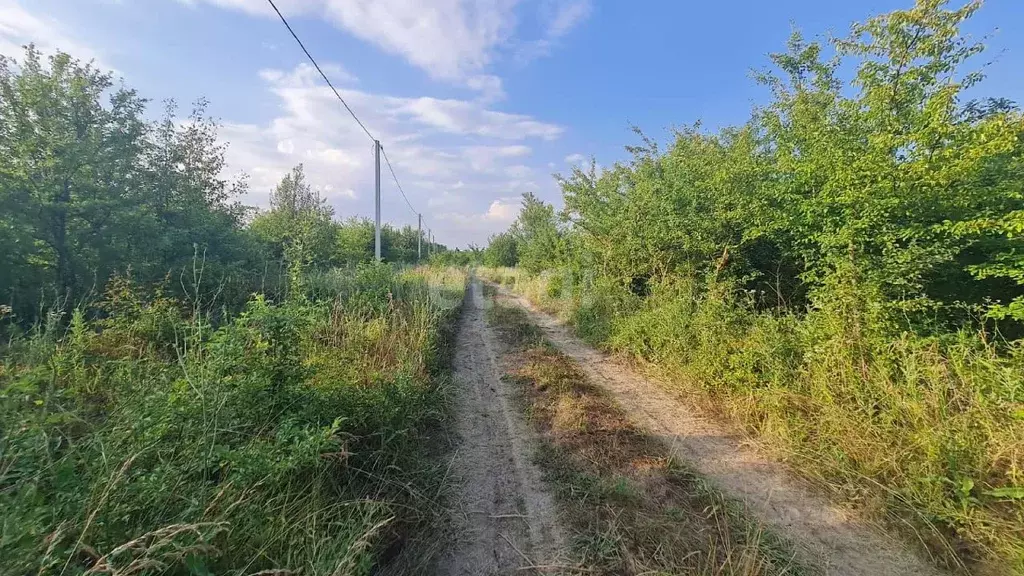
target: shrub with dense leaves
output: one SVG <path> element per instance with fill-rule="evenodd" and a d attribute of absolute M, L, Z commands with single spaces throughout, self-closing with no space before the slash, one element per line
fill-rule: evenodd
<path fill-rule="evenodd" d="M 405 525 L 422 521 L 403 486 L 428 481 L 431 464 L 424 462 L 424 434 L 444 413 L 433 380 L 463 285 L 455 274 L 430 285 L 418 274 L 397 276 L 385 265 L 362 270 L 352 291 L 276 303 L 255 296 L 241 313 L 215 329 L 176 301 L 162 297 L 145 298 L 123 281 L 113 286 L 105 307 L 113 313 L 100 322 L 89 322 L 76 310 L 64 335 L 55 328 L 11 341 L 5 348 L 0 385 L 0 507 L 5 511 L 0 537 L 4 574 L 128 574 L 158 572 L 246 574 L 265 569 L 286 569 L 311 574 L 366 574 L 380 550 Z"/>

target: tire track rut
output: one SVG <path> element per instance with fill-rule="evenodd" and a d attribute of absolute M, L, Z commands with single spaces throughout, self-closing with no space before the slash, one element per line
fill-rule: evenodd
<path fill-rule="evenodd" d="M 440 560 L 438 573 L 444 575 L 483 575 L 523 573 L 524 568 L 556 564 L 558 555 L 563 548 L 555 504 L 530 458 L 532 447 L 530 432 L 522 417 L 514 409 L 512 391 L 500 378 L 500 348 L 484 318 L 484 301 L 480 281 L 473 279 L 459 328 L 454 366 L 456 393 L 456 427 L 460 441 L 452 463 L 452 479 L 456 487 L 454 518 L 455 536 Z"/>
<path fill-rule="evenodd" d="M 522 307 L 556 347 L 579 364 L 592 383 L 607 390 L 637 424 L 660 438 L 680 460 L 708 479 L 725 494 L 742 502 L 754 520 L 759 520 L 793 543 L 798 563 L 834 576 L 878 576 L 882 575 L 939 576 L 942 572 L 897 541 L 858 518 L 855 514 L 828 501 L 778 463 L 768 460 L 719 423 L 703 417 L 694 409 L 665 389 L 582 342 L 555 318 L 538 310 L 524 298 L 492 283 L 506 301 Z"/>

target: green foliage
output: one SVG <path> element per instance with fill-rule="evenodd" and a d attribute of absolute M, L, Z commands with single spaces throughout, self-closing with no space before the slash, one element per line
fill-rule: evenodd
<path fill-rule="evenodd" d="M 252 292 L 283 293 L 289 287 L 300 290 L 304 270 L 368 262 L 374 258 L 372 223 L 364 219 L 333 222 L 333 211 L 306 181 L 302 165 L 295 166 L 271 193 L 271 209 L 258 214 L 233 200 L 247 190 L 247 180 L 225 181 L 225 146 L 217 141 L 217 124 L 206 116 L 202 99 L 184 122 L 171 102 L 161 120 L 146 120 L 146 101 L 133 90 L 115 86 L 111 76 L 60 52 L 47 60 L 31 45 L 20 62 L 0 56 L 0 300 L 13 309 L 10 318 L 26 327 L 41 318 L 40 308 L 87 305 L 114 275 L 128 273 L 146 286 L 170 277 L 176 294 L 240 309 Z M 382 256 L 389 262 L 418 263 L 416 229 L 382 227 Z M 444 248 L 423 243 L 423 256 Z"/>
<path fill-rule="evenodd" d="M 372 261 L 374 257 L 374 223 L 371 219 L 353 217 L 337 225 L 335 252 L 333 259 L 338 265 L 351 267 L 358 264 Z M 381 231 L 381 257 L 386 262 L 413 264 L 426 260 L 430 251 L 444 249 L 439 244 L 430 245 L 425 236 L 421 238 L 416 230 L 410 226 L 399 228 L 383 223 Z"/>
<path fill-rule="evenodd" d="M 468 248 L 463 249 L 457 248 L 449 250 L 441 248 L 431 257 L 431 264 L 444 267 L 461 267 L 477 265 L 483 263 L 485 256 L 485 250 L 470 244 Z"/>
<path fill-rule="evenodd" d="M 506 232 L 492 236 L 489 240 L 488 246 L 484 253 L 483 259 L 483 263 L 488 266 L 495 267 L 510 267 L 515 266 L 519 263 L 518 246 L 518 241 L 515 235 L 510 232 Z"/>
<path fill-rule="evenodd" d="M 464 291 L 465 276 L 459 272 L 416 271 L 399 274 L 391 265 L 373 263 L 373 228 L 365 221 L 333 222 L 333 212 L 306 181 L 300 164 L 272 192 L 270 210 L 258 214 L 234 201 L 247 181 L 224 181 L 224 148 L 201 100 L 184 122 L 171 102 L 160 121 L 147 121 L 145 100 L 104 73 L 61 52 L 46 60 L 31 46 L 20 63 L 0 56 L 0 320 L 6 329 L 0 363 L 0 574 L 371 574 L 390 545 L 416 539 L 414 530 L 434 522 L 439 465 L 427 458 L 446 405 L 437 384 L 446 368 L 454 317 Z M 418 234 L 412 228 L 383 228 L 386 260 L 415 263 Z"/>
<path fill-rule="evenodd" d="M 951 9 L 943 0 L 918 0 L 913 8 L 874 17 L 826 45 L 794 34 L 785 53 L 772 55 L 773 69 L 756 75 L 772 96 L 743 125 L 708 133 L 698 125 L 677 130 L 667 148 L 644 136 L 629 161 L 598 172 L 594 163 L 560 179 L 565 207 L 559 227 L 550 208 L 527 200 L 532 216 L 522 216 L 510 230 L 519 240 L 520 266 L 528 273 L 490 272 L 570 320 L 587 340 L 648 360 L 678 381 L 713 398 L 741 423 L 800 467 L 851 498 L 901 515 L 951 564 L 990 563 L 1011 571 L 1024 569 L 1024 503 L 1016 497 L 1024 483 L 1021 344 L 1024 277 L 1020 232 L 1024 229 L 1024 115 L 1006 99 L 965 100 L 967 89 L 981 89 L 982 74 L 967 67 L 984 48 L 959 31 L 980 3 Z"/>
<path fill-rule="evenodd" d="M 530 271 L 539 271 L 557 264 L 561 259 L 563 251 L 562 233 L 558 226 L 553 206 L 545 203 L 530 193 L 525 193 L 523 197 L 521 210 L 510 231 L 516 240 L 515 252 L 519 265 Z"/>
<path fill-rule="evenodd" d="M 332 221 L 333 211 L 305 180 L 303 165 L 299 164 L 283 178 L 271 194 L 271 210 L 256 216 L 250 224 L 251 232 L 266 244 L 267 252 L 288 269 L 292 288 L 301 288 L 295 285 L 302 276 L 302 271 L 308 268 L 315 262 L 322 266 L 331 265 L 337 227 Z"/>
<path fill-rule="evenodd" d="M 564 232 L 559 225 L 553 206 L 545 203 L 531 193 L 524 193 L 522 200 L 522 205 L 519 215 L 508 231 L 491 237 L 483 259 L 485 265 L 493 267 L 509 267 L 518 265 L 533 272 L 537 272 L 556 265 L 563 260 L 565 253 L 565 245 Z"/>
<path fill-rule="evenodd" d="M 181 303 L 163 297 L 145 298 L 125 280 L 113 285 L 104 305 L 112 314 L 100 324 L 90 323 L 77 309 L 63 338 L 47 332 L 13 340 L 6 348 L 0 374 L 0 506 L 5 510 L 0 539 L 5 573 L 126 574 L 149 570 L 195 573 L 247 574 L 265 569 L 285 569 L 313 574 L 366 574 L 399 526 L 424 521 L 430 502 L 413 501 L 417 483 L 429 481 L 423 458 L 424 433 L 442 414 L 441 398 L 430 381 L 463 286 L 452 276 L 431 288 L 422 276 L 397 276 L 383 265 L 361 271 L 353 287 L 316 300 L 292 300 L 280 305 L 256 296 L 239 315 L 217 329 L 185 313 Z"/>
<path fill-rule="evenodd" d="M 259 255 L 240 227 L 246 211 L 229 199 L 245 190 L 245 181 L 230 183 L 219 177 L 224 166 L 223 147 L 216 143 L 216 125 L 204 116 L 205 102 L 199 101 L 188 122 L 174 123 L 175 107 L 169 104 L 164 120 L 150 123 L 144 119 L 145 103 L 132 89 L 114 87 L 111 76 L 60 52 L 44 63 L 39 51 L 29 46 L 21 63 L 0 57 L 0 255 L 0 296 L 12 307 L 16 318 L 28 323 L 37 318 L 40 302 L 79 302 L 102 287 L 114 272 L 127 270 L 147 282 L 155 282 L 170 273 L 176 276 L 190 266 L 197 251 L 203 258 L 208 275 L 218 281 L 233 279 L 239 286 L 253 279 Z"/>

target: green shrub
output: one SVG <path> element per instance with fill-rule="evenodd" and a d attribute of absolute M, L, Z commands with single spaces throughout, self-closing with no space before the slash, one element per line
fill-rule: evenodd
<path fill-rule="evenodd" d="M 769 447 L 805 473 L 817 477 L 845 497 L 888 512 L 917 527 L 923 538 L 952 563 L 1003 557 L 1015 566 L 1024 560 L 1024 411 L 1024 376 L 1019 341 L 1004 348 L 964 329 L 947 339 L 892 331 L 892 326 L 873 324 L 865 313 L 859 326 L 852 325 L 850 308 L 867 306 L 861 302 L 799 315 L 781 312 L 757 312 L 748 294 L 680 277 L 653 285 L 649 297 L 640 299 L 611 283 L 597 281 L 582 294 L 549 307 L 565 307 L 576 331 L 590 342 L 639 358 L 688 391 L 699 391 Z M 542 280 L 516 275 L 516 285 L 533 287 Z M 548 293 L 541 287 L 532 297 Z"/>
<path fill-rule="evenodd" d="M 91 323 L 77 310 L 63 338 L 43 329 L 8 344 L 0 377 L 0 506 L 5 512 L 0 537 L 3 574 L 141 573 L 146 572 L 247 574 L 265 569 L 288 569 L 310 574 L 367 574 L 394 533 L 429 516 L 429 503 L 410 501 L 418 491 L 401 488 L 431 482 L 431 465 L 424 462 L 427 430 L 443 416 L 444 406 L 427 367 L 454 317 L 453 308 L 434 298 L 424 277 L 401 277 L 379 268 L 359 273 L 354 290 L 337 292 L 332 300 L 294 300 L 278 304 L 255 296 L 241 314 L 215 329 L 181 313 L 181 304 L 162 298 L 144 299 L 121 285 L 106 304 L 110 315 Z M 347 363 L 353 356 L 375 370 L 357 373 Z M 458 278 L 439 288 L 457 302 Z"/>

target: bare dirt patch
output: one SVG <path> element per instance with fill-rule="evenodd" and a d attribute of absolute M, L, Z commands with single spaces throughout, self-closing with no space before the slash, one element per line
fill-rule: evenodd
<path fill-rule="evenodd" d="M 473 281 L 460 324 L 454 366 L 456 392 L 455 423 L 460 440 L 452 460 L 450 476 L 454 486 L 454 536 L 439 563 L 439 575 L 458 575 L 526 574 L 559 565 L 560 554 L 564 548 L 554 503 L 530 457 L 533 450 L 528 429 L 510 404 L 511 390 L 500 379 L 496 344 L 483 318 L 483 302 L 481 283 Z"/>
<path fill-rule="evenodd" d="M 537 310 L 526 300 L 498 287 L 502 300 L 519 306 L 528 311 L 531 321 L 541 328 L 547 339 L 566 355 L 576 361 L 589 381 L 607 392 L 622 408 L 633 423 L 669 447 L 671 454 L 693 469 L 725 494 L 741 502 L 750 514 L 793 543 L 798 564 L 817 568 L 826 574 L 846 576 L 904 575 L 913 576 L 936 575 L 943 573 L 876 527 L 866 523 L 851 512 L 830 502 L 792 474 L 783 466 L 764 457 L 727 427 L 703 416 L 692 406 L 667 391 L 665 387 L 650 380 L 583 343 L 554 318 Z"/>
<path fill-rule="evenodd" d="M 779 576 L 797 573 L 789 548 L 747 520 L 741 511 L 672 458 L 668 448 L 628 420 L 623 410 L 606 393 L 590 384 L 577 363 L 550 345 L 521 308 L 496 305 L 488 310 L 488 318 L 511 349 L 505 357 L 506 379 L 519 385 L 520 401 L 538 435 L 541 467 L 554 487 L 566 529 L 573 543 L 573 554 L 579 568 L 566 568 L 565 574 L 685 574 L 725 576 Z"/>

